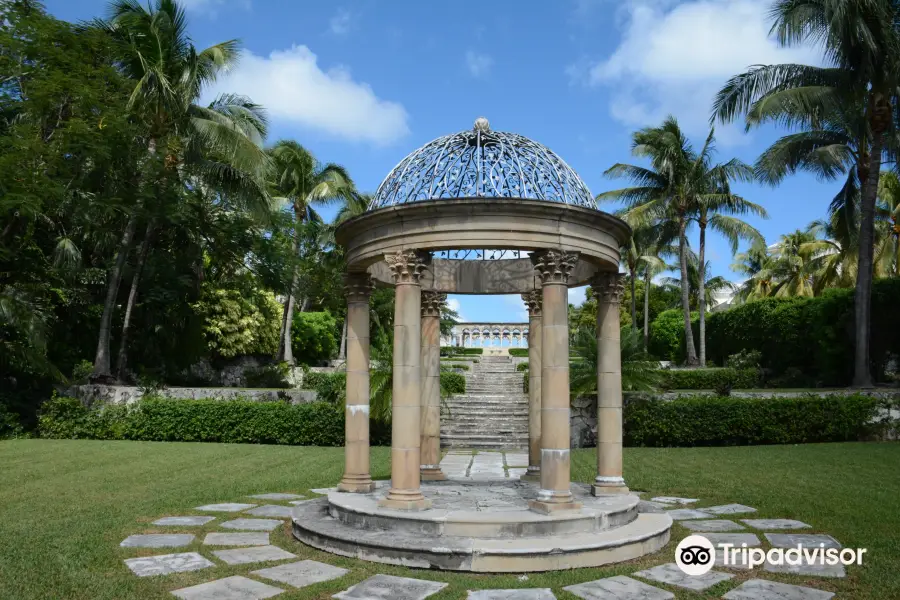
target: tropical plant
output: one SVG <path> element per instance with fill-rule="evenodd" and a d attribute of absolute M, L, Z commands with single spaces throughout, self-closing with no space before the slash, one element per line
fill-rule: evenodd
<path fill-rule="evenodd" d="M 653 391 L 660 381 L 659 362 L 650 359 L 643 347 L 641 335 L 630 327 L 622 327 L 620 341 L 621 355 L 621 368 L 622 390 L 627 391 Z M 596 329 L 583 327 L 576 330 L 572 338 L 570 369 L 570 388 L 573 397 L 597 393 L 597 368 L 598 350 Z"/>
<path fill-rule="evenodd" d="M 634 165 L 616 164 L 605 172 L 606 176 L 630 178 L 637 186 L 603 193 L 597 196 L 598 201 L 617 200 L 626 203 L 625 217 L 631 224 L 677 223 L 677 236 L 679 247 L 679 265 L 685 333 L 687 344 L 687 365 L 696 366 L 699 361 L 693 339 L 690 315 L 690 298 L 687 230 L 694 221 L 701 228 L 701 252 L 705 252 L 705 232 L 708 227 L 725 234 L 735 249 L 738 240 L 760 237 L 754 228 L 730 215 L 751 213 L 766 216 L 762 208 L 733 193 L 730 187 L 732 181 L 750 181 L 753 171 L 741 161 L 733 159 L 724 163 L 713 164 L 714 132 L 710 131 L 700 152 L 695 151 L 674 117 L 668 117 L 661 126 L 643 129 L 633 134 L 632 154 L 650 159 L 651 169 Z M 705 284 L 705 278 L 699 278 L 700 285 Z"/>
<path fill-rule="evenodd" d="M 699 257 L 691 251 L 688 256 L 688 268 L 689 286 L 692 291 L 689 302 L 692 311 L 697 310 L 700 306 L 707 305 L 713 302 L 716 295 L 722 292 L 733 292 L 735 288 L 733 284 L 722 276 L 713 276 L 710 271 L 710 264 L 708 260 L 703 270 L 699 267 Z M 663 286 L 677 289 L 681 289 L 681 280 L 677 277 L 665 277 L 660 281 Z M 670 269 L 674 270 L 677 265 L 669 265 Z M 701 271 L 704 280 L 701 285 Z M 699 295 L 703 293 L 703 298 Z"/>
<path fill-rule="evenodd" d="M 273 196 L 293 211 L 295 220 L 295 231 L 292 250 L 295 257 L 300 254 L 301 232 L 303 223 L 321 223 L 322 219 L 315 210 L 315 206 L 341 200 L 349 201 L 355 196 L 355 187 L 346 170 L 340 165 L 319 163 L 311 152 L 293 140 L 279 140 L 269 152 L 275 165 L 270 187 Z M 286 290 L 287 297 L 284 305 L 279 346 L 276 358 L 290 364 L 294 363 L 291 347 L 291 329 L 300 277 L 299 267 L 295 264 L 291 268 L 290 283 Z M 307 295 L 300 302 L 300 313 L 305 311 L 310 299 Z M 328 228 L 323 228 L 322 234 L 328 236 Z"/>
<path fill-rule="evenodd" d="M 895 127 L 895 109 L 900 81 L 900 37 L 896 25 L 900 20 L 900 3 L 893 0 L 776 0 L 770 12 L 773 22 L 771 31 L 782 46 L 790 46 L 810 42 L 823 47 L 825 65 L 821 67 L 796 64 L 762 65 L 732 78 L 718 94 L 713 107 L 713 118 L 727 123 L 744 113 L 748 127 L 770 122 L 803 129 L 813 135 L 795 137 L 784 145 L 798 151 L 784 153 L 788 172 L 806 168 L 830 178 L 847 171 L 847 165 L 852 159 L 860 185 L 857 281 L 855 295 L 855 327 L 854 386 L 871 387 L 872 379 L 869 362 L 870 322 L 877 190 L 880 170 L 885 152 L 895 153 L 890 143 Z M 854 142 L 851 155 L 847 137 Z M 835 115 L 851 115 L 845 119 L 836 119 Z"/>
<path fill-rule="evenodd" d="M 146 220 L 146 232 L 141 243 L 123 323 L 123 338 L 127 335 L 140 276 L 155 227 L 164 209 L 156 201 L 166 195 L 166 190 L 183 185 L 216 191 L 264 217 L 271 205 L 263 183 L 270 164 L 260 145 L 266 133 L 266 121 L 261 109 L 245 97 L 224 94 L 205 107 L 196 104 L 205 86 L 214 82 L 219 74 L 236 63 L 239 45 L 233 39 L 198 52 L 190 41 L 184 10 L 173 0 L 157 0 L 147 8 L 132 0 L 116 0 L 111 4 L 109 20 L 97 20 L 90 25 L 107 33 L 117 49 L 120 69 L 133 84 L 127 107 L 129 114 L 140 124 L 146 151 L 143 167 L 145 189 L 131 208 L 114 265 L 110 272 L 94 365 L 93 378 L 111 378 L 109 348 L 111 321 L 121 279 L 139 218 Z M 122 339 L 119 346 L 127 345 L 127 339 Z"/>
<path fill-rule="evenodd" d="M 877 212 L 878 224 L 882 225 L 883 235 L 876 235 L 878 246 L 875 253 L 877 257 L 879 254 L 882 260 L 876 261 L 881 272 L 894 277 L 900 276 L 900 178 L 895 171 L 881 173 L 878 193 L 879 203 L 876 208 Z"/>

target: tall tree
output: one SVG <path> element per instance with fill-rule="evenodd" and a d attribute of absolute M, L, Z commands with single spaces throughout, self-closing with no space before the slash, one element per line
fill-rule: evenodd
<path fill-rule="evenodd" d="M 726 122 L 746 113 L 748 127 L 767 121 L 819 130 L 821 121 L 841 109 L 862 115 L 866 127 L 854 130 L 858 150 L 855 160 L 860 185 L 858 273 L 855 294 L 855 353 L 853 386 L 868 387 L 872 384 L 869 354 L 871 292 L 874 264 L 875 209 L 879 174 L 885 152 L 894 153 L 886 144 L 897 123 L 894 116 L 900 77 L 900 36 L 896 25 L 900 20 L 900 4 L 894 0 L 776 0 L 770 12 L 773 21 L 772 32 L 780 44 L 787 46 L 811 42 L 824 48 L 825 67 L 790 64 L 758 66 L 731 79 L 718 94 L 713 109 L 713 118 Z M 842 158 L 837 147 L 822 146 L 825 154 L 832 150 L 832 161 Z"/>
<path fill-rule="evenodd" d="M 881 256 L 879 263 L 882 271 L 888 276 L 900 277 L 900 177 L 893 171 L 881 173 L 878 192 L 879 202 L 877 209 L 877 216 L 883 225 L 884 231 L 876 254 Z"/>
<path fill-rule="evenodd" d="M 92 377 L 96 379 L 110 379 L 110 328 L 123 268 L 127 260 L 138 219 L 152 219 L 161 207 L 151 204 L 172 181 L 189 173 L 196 177 L 192 184 L 209 186 L 244 201 L 246 206 L 262 216 L 271 208 L 264 184 L 270 162 L 260 147 L 266 131 L 265 117 L 259 107 L 242 96 L 223 95 L 206 108 L 196 104 L 205 86 L 215 81 L 218 75 L 235 64 L 238 57 L 238 41 L 230 40 L 198 52 L 190 41 L 184 10 L 173 0 L 157 0 L 146 7 L 133 0 L 116 0 L 111 4 L 109 20 L 94 22 L 91 26 L 106 32 L 117 46 L 120 69 L 133 83 L 128 103 L 129 114 L 141 125 L 146 151 L 142 169 L 147 179 L 141 183 L 145 190 L 132 207 L 109 278 Z M 140 277 L 142 264 L 135 268 L 135 277 Z M 147 256 L 142 250 L 138 258 Z"/>
<path fill-rule="evenodd" d="M 295 218 L 294 256 L 299 256 L 302 224 L 314 221 L 322 222 L 315 210 L 316 206 L 352 197 L 355 192 L 355 186 L 344 168 L 335 164 L 320 164 L 306 148 L 293 140 L 279 140 L 270 151 L 275 167 L 270 186 L 273 194 L 284 204 L 291 207 Z M 300 275 L 298 268 L 293 265 L 284 307 L 277 360 L 293 364 L 294 360 L 291 347 L 291 329 Z M 305 309 L 301 300 L 301 312 Z"/>

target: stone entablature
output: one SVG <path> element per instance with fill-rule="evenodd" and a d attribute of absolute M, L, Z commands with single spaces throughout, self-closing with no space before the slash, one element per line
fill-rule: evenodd
<path fill-rule="evenodd" d="M 441 336 L 441 345 L 446 346 L 480 348 L 528 348 L 529 322 L 490 322 L 472 323 L 457 323 L 452 329 L 450 335 Z"/>

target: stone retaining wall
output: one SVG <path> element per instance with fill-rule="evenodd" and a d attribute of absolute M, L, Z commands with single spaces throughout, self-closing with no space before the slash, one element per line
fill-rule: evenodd
<path fill-rule="evenodd" d="M 224 400 L 244 399 L 261 402 L 288 401 L 293 404 L 307 403 L 317 401 L 316 391 L 292 389 L 268 389 L 205 387 L 169 387 L 154 391 L 155 395 L 173 399 L 205 399 L 209 398 Z M 66 395 L 80 399 L 87 407 L 98 402 L 113 404 L 131 404 L 142 398 L 144 393 L 140 387 L 132 386 L 87 384 L 74 386 L 65 391 Z"/>

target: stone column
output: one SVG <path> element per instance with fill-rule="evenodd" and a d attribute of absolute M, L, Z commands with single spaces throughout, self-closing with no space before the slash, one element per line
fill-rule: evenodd
<path fill-rule="evenodd" d="M 423 497 L 420 488 L 421 364 L 421 291 L 420 278 L 422 273 L 430 263 L 430 254 L 415 250 L 404 250 L 399 252 L 385 255 L 385 260 L 392 273 L 395 285 L 395 306 L 393 352 L 392 423 L 391 475 L 392 486 L 386 497 L 379 502 L 381 506 L 401 510 L 421 510 L 430 508 L 431 503 Z"/>
<path fill-rule="evenodd" d="M 622 398 L 619 306 L 624 292 L 621 274 L 613 272 L 600 272 L 590 282 L 598 302 L 597 331 L 598 362 L 597 367 L 597 476 L 592 487 L 592 495 L 622 494 L 628 492 L 623 476 L 622 431 Z"/>
<path fill-rule="evenodd" d="M 574 501 L 570 488 L 570 414 L 568 328 L 568 278 L 578 261 L 578 254 L 553 249 L 531 253 L 531 259 L 542 285 L 541 382 L 541 481 L 537 499 L 530 502 L 530 509 L 543 513 L 579 509 L 581 504 Z"/>
<path fill-rule="evenodd" d="M 528 348 L 529 386 L 528 418 L 529 424 L 529 463 L 526 473 L 520 478 L 529 481 L 540 481 L 541 459 L 541 360 L 541 337 L 542 333 L 541 322 L 542 290 L 535 290 L 521 295 L 528 309 L 529 317 Z"/>
<path fill-rule="evenodd" d="M 369 297 L 373 288 L 371 278 L 365 273 L 347 274 L 345 281 L 345 292 L 348 306 L 347 313 L 346 370 L 345 433 L 345 471 L 337 489 L 344 492 L 367 493 L 374 491 L 375 486 L 370 476 L 369 420 L 369 402 L 370 396 L 369 373 L 370 339 L 369 320 Z"/>
<path fill-rule="evenodd" d="M 421 426 L 420 478 L 424 481 L 445 480 L 446 476 L 440 469 L 440 348 L 438 343 L 440 336 L 440 312 L 447 298 L 447 294 L 431 291 L 424 291 L 421 298 L 421 358 L 422 380 L 421 403 L 422 403 Z"/>

